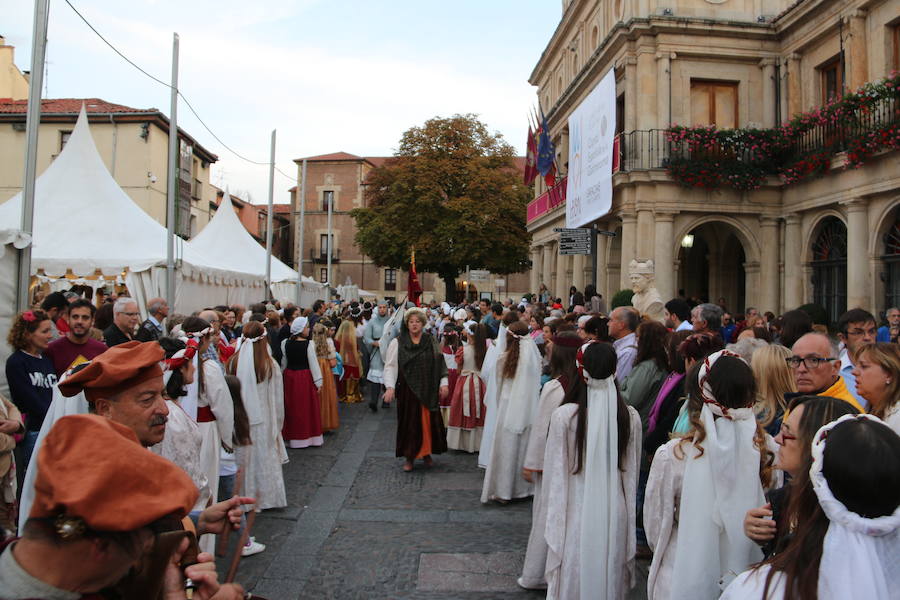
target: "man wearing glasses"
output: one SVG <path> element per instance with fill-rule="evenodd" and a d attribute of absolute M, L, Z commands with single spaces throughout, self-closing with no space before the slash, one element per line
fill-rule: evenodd
<path fill-rule="evenodd" d="M 133 340 L 136 329 L 140 319 L 140 315 L 137 303 L 131 298 L 122 296 L 117 299 L 114 305 L 113 312 L 113 323 L 103 331 L 103 337 L 106 344 L 110 348 L 117 345 Z"/>
<path fill-rule="evenodd" d="M 890 307 L 886 312 L 885 316 L 887 321 L 887 325 L 878 328 L 877 342 L 884 342 L 897 343 L 900 336 L 900 308 L 894 307 Z"/>
<path fill-rule="evenodd" d="M 854 369 L 852 358 L 858 348 L 864 344 L 875 343 L 877 335 L 877 328 L 875 317 L 865 309 L 855 308 L 846 312 L 840 317 L 838 322 L 839 338 L 844 346 L 840 354 L 841 364 L 840 373 L 844 380 L 849 391 L 863 408 L 867 407 L 867 401 L 856 393 L 856 380 L 852 373 Z"/>
<path fill-rule="evenodd" d="M 841 375 L 837 344 L 825 335 L 817 333 L 808 333 L 796 341 L 792 348 L 792 356 L 786 359 L 787 363 L 793 370 L 794 377 L 799 395 L 813 395 L 834 397 L 846 401 L 860 411 L 864 412 L 862 407 L 849 391 Z"/>

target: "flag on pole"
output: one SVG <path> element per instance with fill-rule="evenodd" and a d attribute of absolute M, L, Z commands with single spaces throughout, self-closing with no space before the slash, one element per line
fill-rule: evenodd
<path fill-rule="evenodd" d="M 544 178 L 548 185 L 552 185 L 555 180 L 555 148 L 549 136 L 546 118 L 542 113 L 542 118 L 538 148 L 537 169 Z"/>
<path fill-rule="evenodd" d="M 532 185 L 538 174 L 537 165 L 537 146 L 534 133 L 531 124 L 529 122 L 526 157 L 524 175 L 524 183 L 528 186 Z"/>
<path fill-rule="evenodd" d="M 420 301 L 420 297 L 422 293 L 422 289 L 417 274 L 415 264 L 415 253 L 413 248 L 411 255 L 411 259 L 408 280 L 408 285 L 407 294 L 409 301 L 412 301 L 417 307 L 421 306 Z"/>

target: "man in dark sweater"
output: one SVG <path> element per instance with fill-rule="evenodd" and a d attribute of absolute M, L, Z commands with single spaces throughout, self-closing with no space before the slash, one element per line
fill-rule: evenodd
<path fill-rule="evenodd" d="M 169 307 L 166 300 L 162 298 L 154 298 L 148 301 L 147 306 L 149 317 L 141 325 L 135 337 L 139 341 L 143 342 L 150 341 L 157 341 L 165 335 L 162 323 L 169 313 Z"/>
<path fill-rule="evenodd" d="M 85 299 L 78 299 L 69 305 L 69 330 L 64 337 L 59 338 L 50 343 L 44 354 L 53 362 L 56 373 L 60 376 L 66 371 L 92 359 L 106 351 L 107 347 L 104 343 L 90 337 L 90 332 L 93 325 L 96 308 L 91 302 Z"/>
<path fill-rule="evenodd" d="M 131 298 L 127 297 L 119 297 L 115 302 L 113 310 L 114 315 L 112 324 L 103 331 L 104 341 L 108 347 L 112 347 L 134 339 L 134 335 L 140 316 L 137 303 Z"/>

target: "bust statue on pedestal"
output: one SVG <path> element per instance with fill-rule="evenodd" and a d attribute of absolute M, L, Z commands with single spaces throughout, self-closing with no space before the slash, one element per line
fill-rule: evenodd
<path fill-rule="evenodd" d="M 639 259 L 629 262 L 629 277 L 634 294 L 632 300 L 632 304 L 644 317 L 664 323 L 664 303 L 654 284 L 655 278 L 655 267 L 652 259 L 643 260 Z"/>

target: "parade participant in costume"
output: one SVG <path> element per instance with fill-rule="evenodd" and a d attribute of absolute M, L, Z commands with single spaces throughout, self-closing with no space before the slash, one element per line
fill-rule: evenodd
<path fill-rule="evenodd" d="M 506 351 L 507 335 L 507 324 L 501 320 L 496 338 L 488 350 L 481 371 L 481 376 L 485 384 L 485 404 L 486 414 L 478 460 L 478 466 L 485 469 L 490 459 L 497 419 L 497 403 L 498 375 L 496 367 L 499 357 Z"/>
<path fill-rule="evenodd" d="M 28 310 L 16 316 L 13 321 L 7 337 L 7 342 L 15 350 L 7 359 L 5 367 L 6 378 L 9 388 L 11 401 L 25 417 L 26 430 L 21 444 L 22 470 L 27 467 L 45 416 L 52 400 L 52 389 L 57 380 L 57 375 L 52 361 L 43 354 L 51 341 L 52 331 L 52 321 L 43 310 Z"/>
<path fill-rule="evenodd" d="M 604 343 L 587 343 L 578 352 L 578 377 L 566 396 L 565 403 L 553 412 L 544 460 L 545 477 L 543 492 L 547 513 L 546 538 L 549 549 L 546 568 L 548 591 L 547 597 L 556 599 L 623 598 L 634 583 L 635 529 L 636 491 L 641 450 L 640 435 L 641 419 L 636 410 L 624 403 L 615 383 L 616 354 L 612 346 Z"/>
<path fill-rule="evenodd" d="M 461 339 L 464 326 L 449 325 L 445 327 L 441 339 L 441 351 L 447 367 L 448 387 L 451 391 L 451 395 L 446 398 L 442 398 L 439 403 L 441 408 L 442 417 L 445 423 L 449 423 L 450 417 L 450 407 L 460 373 L 461 361 L 461 350 L 462 346 Z"/>
<path fill-rule="evenodd" d="M 319 391 L 321 406 L 320 411 L 323 431 L 335 431 L 339 426 L 337 389 L 335 378 L 329 375 L 337 364 L 337 354 L 333 340 L 328 335 L 328 327 L 320 320 L 313 328 L 312 338 L 319 366 L 323 376 L 323 384 Z"/>
<path fill-rule="evenodd" d="M 519 320 L 507 327 L 507 349 L 497 362 L 497 418 L 490 458 L 486 471 L 480 500 L 485 503 L 491 500 L 506 501 L 531 496 L 533 486 L 521 477 L 531 427 L 537 412 L 540 389 L 540 354 L 528 333 L 527 325 Z"/>
<path fill-rule="evenodd" d="M 189 543 L 185 533 L 172 530 L 195 502 L 198 493 L 189 477 L 173 464 L 142 449 L 132 429 L 93 415 L 64 416 L 49 433 L 36 458 L 41 470 L 36 483 L 37 494 L 23 532 L 23 538 L 7 546 L 0 557 L 0 578 L 3 598 L 28 598 L 175 597 L 184 594 L 185 576 L 198 585 L 194 598 L 240 598 L 244 591 L 237 585 L 219 585 L 210 554 L 199 554 L 196 563 L 183 571 L 178 564 Z M 167 543 L 158 543 L 167 535 Z"/>
<path fill-rule="evenodd" d="M 219 472 L 220 449 L 232 450 L 231 442 L 234 430 L 234 420 L 233 403 L 221 367 L 209 354 L 213 337 L 217 334 L 207 321 L 198 317 L 187 317 L 182 325 L 182 330 L 188 338 L 197 342 L 195 382 L 189 385 L 187 399 L 192 406 L 196 406 L 196 420 L 203 438 L 201 450 L 201 465 L 206 474 L 214 504 L 217 500 Z M 190 416 L 191 412 L 187 401 L 182 405 Z"/>
<path fill-rule="evenodd" d="M 384 328 L 389 319 L 386 301 L 382 300 L 378 304 L 370 320 L 366 323 L 363 333 L 364 347 L 369 356 L 369 367 L 367 372 L 365 388 L 369 407 L 373 412 L 377 412 L 379 400 L 382 394 L 384 362 L 380 350 L 380 341 L 384 333 Z"/>
<path fill-rule="evenodd" d="M 450 405 L 447 432 L 448 448 L 472 453 L 477 451 L 480 447 L 485 415 L 484 398 L 484 383 L 480 375 L 487 350 L 487 324 L 471 322 L 463 331 L 462 362 L 460 375 L 454 387 Z"/>
<path fill-rule="evenodd" d="M 900 433 L 900 347 L 895 343 L 880 343 L 860 345 L 853 357 L 856 392 L 868 402 L 868 412 L 881 419 L 896 432 Z"/>
<path fill-rule="evenodd" d="M 408 472 L 413 469 L 414 460 L 422 458 L 428 467 L 433 463 L 432 455 L 446 452 L 446 432 L 439 408 L 439 398 L 449 394 L 445 363 L 435 339 L 424 330 L 428 318 L 422 308 L 414 307 L 406 310 L 399 337 L 391 340 L 388 347 L 384 370 L 385 402 L 390 403 L 396 395 L 398 423 L 396 446 L 396 456 L 405 458 L 404 471 Z"/>
<path fill-rule="evenodd" d="M 755 386 L 751 369 L 743 360 L 725 349 L 705 358 L 699 367 L 698 382 L 699 393 L 688 401 L 703 407 L 693 414 L 690 434 L 661 446 L 653 459 L 646 491 L 643 516 L 648 542 L 654 553 L 648 580 L 648 597 L 652 600 L 681 599 L 715 599 L 735 575 L 762 558 L 762 551 L 742 533 L 745 512 L 764 503 L 764 488 L 768 489 L 774 481 L 772 470 L 773 455 L 769 448 L 766 434 L 757 423 L 752 408 L 755 398 Z"/>
<path fill-rule="evenodd" d="M 547 509 L 542 492 L 545 451 L 552 413 L 562 404 L 566 392 L 570 390 L 577 378 L 576 355 L 583 342 L 580 336 L 574 331 L 566 331 L 550 338 L 550 347 L 549 354 L 551 379 L 542 387 L 537 416 L 531 429 L 523 472 L 524 479 L 534 484 L 534 500 L 532 506 L 532 525 L 525 557 L 522 575 L 518 580 L 520 586 L 529 589 L 542 589 L 546 587 L 545 569 L 548 549 L 545 536 Z"/>
<path fill-rule="evenodd" d="M 362 360 L 358 349 L 355 323 L 351 320 L 346 319 L 341 322 L 335 337 L 335 346 L 337 351 L 341 353 L 344 369 L 344 374 L 340 383 L 340 400 L 347 403 L 357 403 L 362 401 L 359 385 L 362 369 Z"/>
<path fill-rule="evenodd" d="M 281 434 L 284 420 L 284 397 L 282 372 L 272 357 L 267 342 L 267 334 L 262 324 L 252 320 L 243 326 L 237 352 L 230 360 L 227 367 L 228 372 L 240 380 L 242 401 L 250 426 L 249 434 L 252 444 L 244 478 L 243 494 L 257 498 L 256 511 L 287 506 L 282 466 L 288 462 L 288 457 Z"/>
<path fill-rule="evenodd" d="M 742 573 L 720 597 L 724 600 L 745 600 L 795 598 L 826 600 L 852 598 L 896 598 L 900 584 L 900 570 L 896 567 L 900 553 L 900 437 L 873 415 L 847 415 L 819 429 L 814 438 L 812 448 L 812 466 L 808 472 L 802 472 L 789 508 L 795 526 L 791 539 L 783 550 L 753 570 Z"/>
<path fill-rule="evenodd" d="M 194 382 L 196 375 L 193 359 L 199 346 L 195 340 L 190 340 L 187 344 L 175 338 L 164 337 L 157 340 L 165 353 L 165 369 L 163 374 L 166 403 L 169 412 L 163 440 L 149 448 L 155 453 L 169 460 L 180 467 L 190 476 L 198 490 L 199 495 L 193 510 L 203 510 L 212 496 L 208 481 L 200 459 L 203 438 L 198 425 L 184 410 L 180 405 L 180 399 L 187 395 L 186 387 Z"/>
<path fill-rule="evenodd" d="M 787 514 L 792 494 L 799 490 L 796 484 L 801 481 L 812 465 L 811 449 L 815 433 L 823 426 L 845 415 L 859 413 L 856 409 L 842 400 L 820 396 L 801 396 L 793 399 L 788 408 L 788 417 L 782 424 L 775 441 L 780 447 L 778 454 L 778 467 L 791 477 L 785 485 L 767 492 L 765 505 L 748 510 L 744 519 L 744 534 L 763 548 L 764 553 L 767 557 L 781 550 L 790 536 L 792 526 Z"/>
<path fill-rule="evenodd" d="M 323 385 L 323 377 L 314 347 L 309 338 L 308 321 L 306 317 L 296 317 L 290 327 L 290 338 L 282 341 L 284 392 L 284 424 L 282 430 L 282 435 L 289 448 L 303 448 L 322 445 L 324 441 L 323 437 L 319 391 Z"/>

